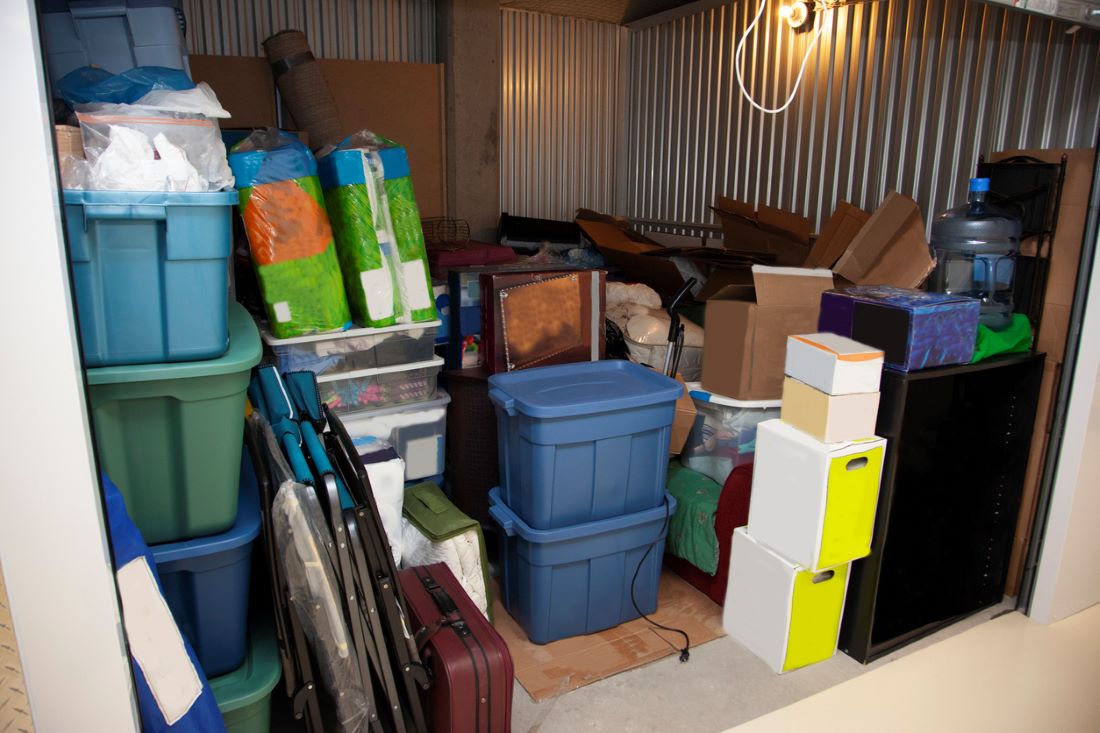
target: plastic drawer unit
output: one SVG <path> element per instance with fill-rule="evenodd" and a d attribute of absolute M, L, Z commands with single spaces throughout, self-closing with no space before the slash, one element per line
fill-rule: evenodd
<path fill-rule="evenodd" d="M 235 191 L 206 193 L 162 193 L 65 190 L 64 213 L 84 357 L 87 367 L 201 360 L 221 356 L 227 349 L 228 262 L 232 241 L 232 213 L 238 197 Z"/>
<path fill-rule="evenodd" d="M 393 447 L 404 461 L 406 468 L 406 480 L 419 480 L 442 475 L 445 468 L 445 448 L 447 407 L 451 400 L 446 392 L 439 390 L 437 399 L 426 402 L 422 402 L 348 415 L 343 418 L 342 422 L 358 448 L 362 451 L 368 451 L 380 441 L 384 441 Z"/>
<path fill-rule="evenodd" d="M 503 503 L 499 489 L 490 491 L 490 513 L 506 537 L 501 554 L 503 601 L 509 613 L 523 628 L 532 642 L 542 644 L 567 637 L 592 633 L 615 626 L 656 610 L 665 536 L 666 519 L 676 511 L 676 500 L 670 496 L 656 507 L 644 511 L 554 530 L 538 530 L 529 526 Z M 637 569 L 637 580 L 632 591 L 639 610 L 633 606 L 631 584 Z"/>
<path fill-rule="evenodd" d="M 221 358 L 204 362 L 109 367 L 87 370 L 92 421 L 100 465 L 120 489 L 130 515 L 148 543 L 155 544 L 225 532 L 237 519 L 239 479 L 245 399 L 251 368 L 261 360 L 261 342 L 255 324 L 241 305 L 232 303 L 229 313 L 231 340 L 230 350 Z"/>
<path fill-rule="evenodd" d="M 489 396 L 497 410 L 501 496 L 505 504 L 533 529 L 559 528 L 646 510 L 659 505 L 664 497 L 671 427 L 677 398 L 682 394 L 683 385 L 647 368 L 624 361 L 599 361 L 538 368 L 494 375 L 489 380 Z"/>
<path fill-rule="evenodd" d="M 431 400 L 436 397 L 438 376 L 445 361 L 439 356 L 426 361 L 334 374 L 325 374 L 316 378 L 321 399 L 338 415 L 384 407 Z"/>
<path fill-rule="evenodd" d="M 276 366 L 281 373 L 296 371 L 311 371 L 318 375 L 346 373 L 354 371 L 429 361 L 434 358 L 434 344 L 441 321 L 427 323 L 407 324 L 382 328 L 358 328 L 336 333 L 317 334 L 287 339 L 277 339 L 266 332 L 261 335 L 273 354 Z"/>
<path fill-rule="evenodd" d="M 753 462 L 756 442 L 757 426 L 760 422 L 780 417 L 780 400 L 740 401 L 704 390 L 696 381 L 687 385 L 698 414 L 680 455 L 681 462 L 685 467 L 708 476 L 720 484 L 724 483 L 735 467 Z"/>
<path fill-rule="evenodd" d="M 243 663 L 247 647 L 249 585 L 253 542 L 261 530 L 258 488 L 247 454 L 241 468 L 241 486 L 237 521 L 229 530 L 221 534 L 151 547 L 164 595 L 181 631 L 190 642 L 207 676 L 212 677 L 229 672 Z"/>
<path fill-rule="evenodd" d="M 210 680 L 210 686 L 216 700 L 228 733 L 268 733 L 271 729 L 271 696 L 281 677 L 282 671 L 276 639 L 269 623 L 255 623 L 251 631 L 247 655 L 243 664 L 231 672 Z"/>

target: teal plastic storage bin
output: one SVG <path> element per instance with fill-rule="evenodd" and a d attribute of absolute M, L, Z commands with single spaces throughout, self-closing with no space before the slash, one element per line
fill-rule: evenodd
<path fill-rule="evenodd" d="M 509 613 L 523 628 L 532 642 L 542 644 L 567 637 L 592 633 L 624 623 L 640 616 L 631 599 L 631 583 L 638 570 L 633 596 L 641 612 L 648 615 L 656 611 L 667 521 L 676 510 L 676 500 L 670 495 L 656 507 L 644 511 L 554 530 L 537 530 L 530 527 L 503 503 L 499 489 L 490 491 L 490 513 L 506 537 L 501 553 L 503 602 Z"/>
<path fill-rule="evenodd" d="M 282 670 L 276 640 L 269 623 L 254 623 L 249 637 L 249 649 L 244 664 L 232 672 L 210 680 L 210 684 L 227 729 L 228 733 L 269 733 L 271 715 L 270 706 L 272 693 L 281 678 Z"/>
<path fill-rule="evenodd" d="M 165 193 L 65 190 L 64 195 L 66 229 L 85 363 L 89 367 L 215 359 L 227 350 L 228 261 L 232 243 L 232 213 L 238 199 L 235 191 L 206 193 Z"/>
<path fill-rule="evenodd" d="M 682 393 L 683 385 L 650 369 L 625 361 L 599 361 L 538 368 L 493 375 L 489 380 L 489 397 L 497 409 L 501 495 L 505 504 L 533 529 L 559 528 L 651 509 L 664 498 L 671 428 L 677 399 Z"/>
<path fill-rule="evenodd" d="M 101 468 L 114 480 L 124 498 L 129 514 L 149 545 L 220 533 L 232 526 L 237 517 L 245 399 L 251 368 L 260 361 L 261 345 L 257 327 L 242 306 L 233 302 L 230 309 L 231 348 L 222 358 L 201 362 L 107 367 L 87 370 L 88 392 L 97 453 Z"/>

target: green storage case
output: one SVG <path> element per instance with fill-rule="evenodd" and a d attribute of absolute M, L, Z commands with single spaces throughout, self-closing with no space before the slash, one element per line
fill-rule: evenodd
<path fill-rule="evenodd" d="M 236 521 L 245 398 L 251 368 L 261 360 L 261 343 L 257 328 L 246 311 L 237 303 L 229 304 L 230 349 L 223 357 L 209 361 L 108 367 L 88 370 L 89 398 L 100 466 L 120 488 L 130 515 L 149 545 L 224 532 Z"/>
<path fill-rule="evenodd" d="M 250 636 L 249 650 L 244 664 L 234 671 L 210 680 L 210 685 L 227 729 L 228 733 L 268 733 L 270 729 L 270 705 L 272 692 L 280 680 L 282 672 L 276 640 L 270 624 L 253 624 Z"/>

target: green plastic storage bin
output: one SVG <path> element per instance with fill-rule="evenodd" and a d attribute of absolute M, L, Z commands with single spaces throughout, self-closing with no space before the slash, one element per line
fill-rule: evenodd
<path fill-rule="evenodd" d="M 99 463 L 120 489 L 130 515 L 149 545 L 219 533 L 231 527 L 236 519 L 245 399 L 251 368 L 261 360 L 261 343 L 257 328 L 242 306 L 231 302 L 229 313 L 230 348 L 223 357 L 206 361 L 109 367 L 86 371 Z"/>
<path fill-rule="evenodd" d="M 270 624 L 253 624 L 250 636 L 249 650 L 244 664 L 234 671 L 210 680 L 210 685 L 227 729 L 228 733 L 268 733 L 270 729 L 270 708 L 271 694 L 281 678 L 282 670 L 275 638 Z"/>

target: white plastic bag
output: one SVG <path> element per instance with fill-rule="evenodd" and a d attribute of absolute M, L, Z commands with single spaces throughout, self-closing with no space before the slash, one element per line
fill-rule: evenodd
<path fill-rule="evenodd" d="M 135 105 L 164 112 L 171 112 L 197 114 L 210 118 L 227 119 L 231 117 L 230 113 L 222 107 L 212 88 L 205 82 L 200 82 L 192 89 L 183 90 L 163 89 L 154 89 L 143 96 L 134 103 Z"/>

